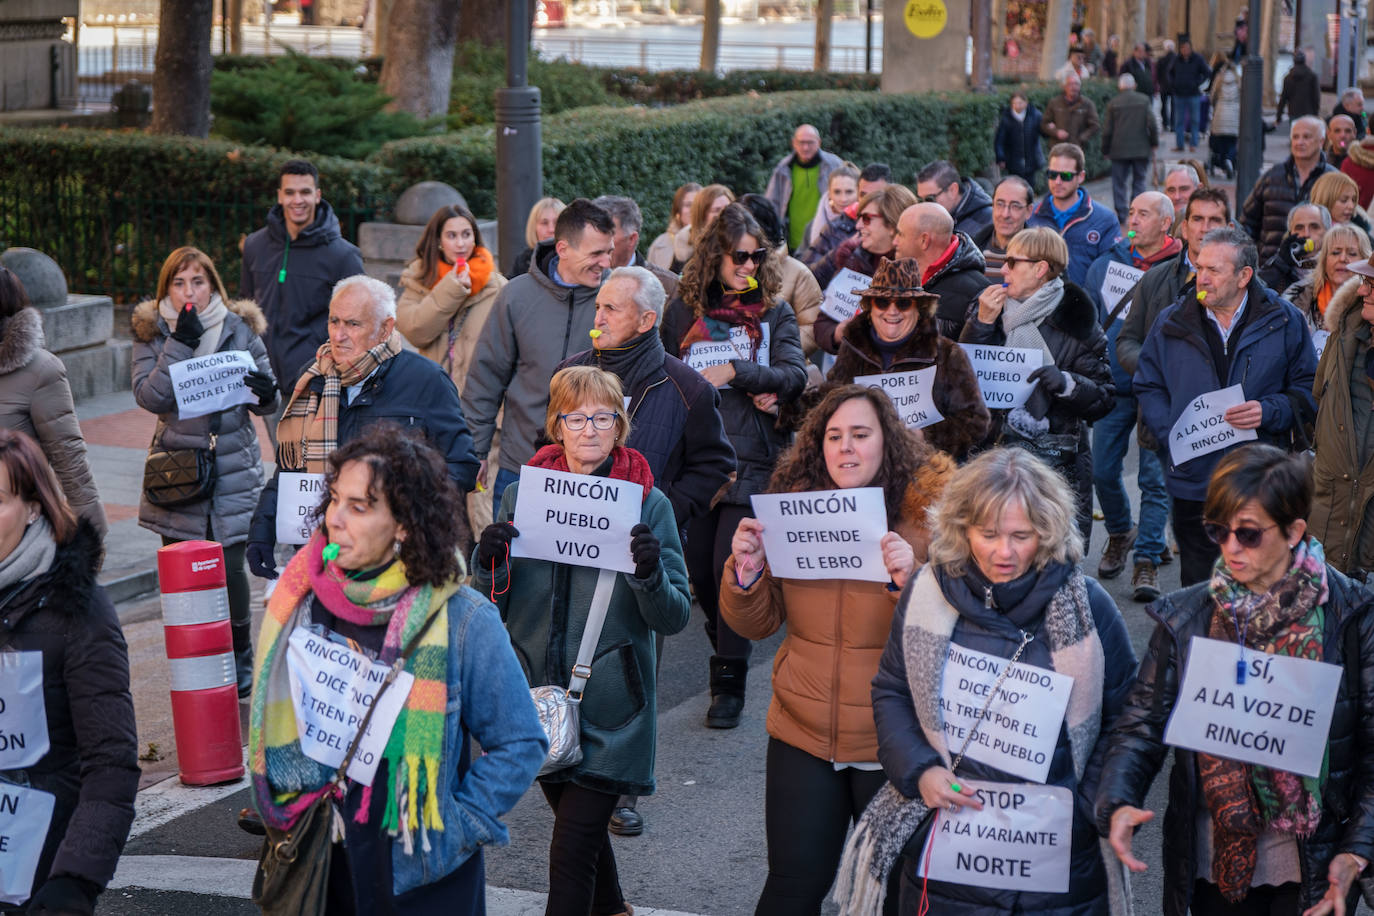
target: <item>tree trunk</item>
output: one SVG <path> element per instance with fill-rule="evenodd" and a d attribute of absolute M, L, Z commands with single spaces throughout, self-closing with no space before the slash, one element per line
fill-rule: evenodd
<path fill-rule="evenodd" d="M 816 32 L 813 69 L 818 72 L 824 72 L 830 70 L 830 53 L 835 0 L 817 0 L 816 9 Z"/>
<path fill-rule="evenodd" d="M 153 109 L 150 129 L 152 133 L 207 137 L 210 117 L 211 36 L 215 0 L 161 0 L 153 82 Z"/>
<path fill-rule="evenodd" d="M 1067 60 L 1068 36 L 1072 25 L 1073 5 L 1072 0 L 1048 0 L 1041 61 L 1040 66 L 1040 79 L 1045 80 L 1053 80 L 1053 74 Z"/>
<path fill-rule="evenodd" d="M 228 21 L 230 53 L 238 55 L 243 53 L 243 37 L 242 30 L 243 8 L 243 0 L 228 0 Z"/>
<path fill-rule="evenodd" d="M 990 92 L 992 87 L 992 9 L 989 0 L 973 0 L 971 11 L 971 34 L 973 48 L 971 81 L 974 92 Z"/>
<path fill-rule="evenodd" d="M 423 119 L 442 116 L 448 111 L 457 28 L 459 0 L 394 0 L 386 31 L 385 58 L 381 75 L 381 87 L 393 99 L 388 107 L 392 110 L 405 111 Z"/>
<path fill-rule="evenodd" d="M 703 27 L 700 63 L 699 70 L 714 72 L 717 66 L 719 53 L 721 19 L 720 0 L 705 0 L 703 11 Z"/>
<path fill-rule="evenodd" d="M 458 28 L 458 43 L 474 41 L 486 46 L 501 47 L 505 46 L 507 31 L 507 13 L 503 0 L 462 0 Z M 531 2 L 530 7 L 532 11 L 537 4 Z"/>

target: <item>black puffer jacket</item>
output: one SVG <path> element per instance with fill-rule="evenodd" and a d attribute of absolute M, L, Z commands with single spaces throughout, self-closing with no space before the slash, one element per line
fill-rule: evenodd
<path fill-rule="evenodd" d="M 956 233 L 959 244 L 950 261 L 938 270 L 924 285 L 924 289 L 941 297 L 936 312 L 937 324 L 942 335 L 952 340 L 959 340 L 964 325 L 979 295 L 992 282 L 986 275 L 986 262 L 980 248 L 967 233 Z"/>
<path fill-rule="evenodd" d="M 134 804 L 140 773 L 127 648 L 113 605 L 95 580 L 102 545 L 93 527 L 83 519 L 71 541 L 59 546 L 49 571 L 0 593 L 0 651 L 35 651 L 42 652 L 45 708 L 50 746 L 48 754 L 24 770 L 0 772 L 2 778 L 56 795 L 54 813 L 35 874 L 34 890 L 41 888 L 48 875 L 70 876 L 103 888 L 112 878 L 134 817 Z"/>
<path fill-rule="evenodd" d="M 1028 104 L 1024 118 L 1019 120 L 1012 113 L 1010 106 L 1002 110 L 994 138 L 994 153 L 998 162 L 1005 163 L 1005 171 L 1024 177 L 1035 173 L 1045 166 L 1045 155 L 1040 139 L 1041 112 L 1032 104 Z"/>
<path fill-rule="evenodd" d="M 970 236 L 975 234 L 992 223 L 993 206 L 991 198 L 979 183 L 972 179 L 962 179 L 961 184 L 961 197 L 951 215 L 955 223 L 955 230 Z"/>
<path fill-rule="evenodd" d="M 1264 172 L 1242 206 L 1239 223 L 1258 242 L 1260 261 L 1264 262 L 1277 252 L 1287 229 L 1288 212 L 1299 202 L 1310 199 L 1312 186 L 1323 174 L 1336 170 L 1329 164 L 1324 153 L 1319 153 L 1318 162 L 1300 185 L 1292 155 Z"/>
<path fill-rule="evenodd" d="M 780 455 L 790 443 L 791 433 L 777 422 L 778 418 L 757 408 L 752 399 L 754 394 L 775 393 L 780 406 L 797 399 L 806 385 L 806 365 L 795 315 L 790 305 L 783 301 L 778 301 L 760 317 L 761 324 L 768 326 L 770 338 L 769 366 L 743 359 L 732 360 L 736 375 L 726 388 L 722 388 L 719 408 L 725 431 L 736 454 L 737 475 L 721 501 L 731 504 L 748 505 L 750 495 L 764 491 Z M 669 354 L 682 354 L 681 342 L 697 319 L 693 309 L 679 298 L 674 298 L 666 308 L 660 331 L 665 348 Z"/>
<path fill-rule="evenodd" d="M 1298 841 L 1303 880 L 1299 909 L 1315 905 L 1327 889 L 1327 867 L 1337 853 L 1348 852 L 1374 860 L 1374 616 L 1368 612 L 1374 596 L 1328 565 L 1327 572 L 1330 596 L 1326 605 L 1324 660 L 1344 667 L 1334 709 L 1328 746 L 1328 775 L 1321 789 L 1323 817 L 1313 837 Z M 1146 794 L 1169 751 L 1162 738 L 1181 682 L 1192 637 L 1207 635 L 1214 605 L 1205 582 L 1171 594 L 1146 609 L 1157 625 L 1123 711 L 1113 728 L 1099 782 L 1096 806 L 1098 831 L 1107 837 L 1113 812 L 1124 805 L 1143 808 Z M 1201 792 L 1196 753 L 1176 748 L 1163 824 L 1164 916 L 1183 916 L 1187 913 L 1196 876 L 1196 817 Z"/>

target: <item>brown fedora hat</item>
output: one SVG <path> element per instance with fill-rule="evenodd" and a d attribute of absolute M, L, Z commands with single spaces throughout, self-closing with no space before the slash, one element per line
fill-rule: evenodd
<path fill-rule="evenodd" d="M 1350 263 L 1345 268 L 1351 272 L 1367 278 L 1374 278 L 1374 255 L 1368 261 L 1362 260 Z"/>
<path fill-rule="evenodd" d="M 852 293 L 867 298 L 902 299 L 906 298 L 917 299 L 923 298 L 938 299 L 937 295 L 924 290 L 921 284 L 922 272 L 915 258 L 902 258 L 885 260 L 880 263 L 867 289 L 853 289 Z"/>

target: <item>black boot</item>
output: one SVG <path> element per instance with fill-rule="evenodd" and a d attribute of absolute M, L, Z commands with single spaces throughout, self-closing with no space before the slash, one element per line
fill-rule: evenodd
<path fill-rule="evenodd" d="M 713 728 L 734 728 L 738 726 L 743 708 L 748 667 L 746 660 L 712 656 L 710 660 L 710 689 L 712 700 L 706 719 L 706 726 Z"/>
<path fill-rule="evenodd" d="M 234 653 L 237 690 L 239 698 L 246 698 L 251 694 L 253 683 L 253 651 L 251 643 L 251 621 L 232 621 L 231 626 Z"/>

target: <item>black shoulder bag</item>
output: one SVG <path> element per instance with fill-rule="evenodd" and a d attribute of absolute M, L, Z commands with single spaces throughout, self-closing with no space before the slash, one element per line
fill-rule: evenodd
<path fill-rule="evenodd" d="M 160 419 L 145 462 L 143 489 L 148 503 L 163 508 L 175 508 L 209 500 L 213 495 L 217 477 L 215 460 L 218 435 L 223 417 L 217 412 L 210 417 L 210 443 L 208 448 L 165 449 L 161 443 L 167 425 Z"/>

